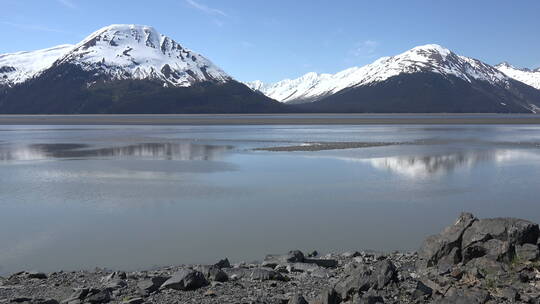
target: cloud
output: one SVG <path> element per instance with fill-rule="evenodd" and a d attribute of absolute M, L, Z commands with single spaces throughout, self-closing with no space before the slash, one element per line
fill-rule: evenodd
<path fill-rule="evenodd" d="M 203 12 L 210 15 L 217 15 L 227 17 L 227 14 L 221 10 L 209 7 L 194 0 L 185 0 L 190 6 Z"/>
<path fill-rule="evenodd" d="M 62 30 L 54 28 L 52 28 L 40 25 L 30 24 L 26 24 L 16 23 L 5 21 L 1 21 L 0 23 L 11 27 L 23 30 L 37 31 L 44 32 L 65 33 L 67 33 L 67 31 Z"/>
<path fill-rule="evenodd" d="M 371 40 L 366 40 L 356 44 L 354 48 L 350 52 L 351 55 L 355 57 L 370 58 L 372 58 L 376 56 L 377 47 L 381 44 L 377 41 Z"/>
<path fill-rule="evenodd" d="M 71 1 L 73 0 L 57 0 L 57 2 L 58 2 L 66 7 L 67 7 L 71 9 L 77 8 L 76 7 L 76 5 Z"/>

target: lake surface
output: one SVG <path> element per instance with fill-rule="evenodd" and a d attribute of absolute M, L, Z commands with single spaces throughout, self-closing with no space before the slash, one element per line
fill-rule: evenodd
<path fill-rule="evenodd" d="M 455 219 L 461 211 L 471 212 L 480 217 L 513 216 L 540 222 L 540 125 L 360 125 L 174 126 L 0 125 L 0 275 L 22 270 L 56 271 L 98 267 L 129 270 L 171 264 L 215 262 L 219 258 L 228 257 L 233 261 L 262 259 L 266 253 L 281 253 L 295 248 L 324 252 L 354 249 L 415 250 L 427 235 L 435 233 Z M 295 146 L 325 142 L 385 142 L 402 144 L 352 149 L 292 152 L 257 151 L 253 149 L 280 146 Z"/>

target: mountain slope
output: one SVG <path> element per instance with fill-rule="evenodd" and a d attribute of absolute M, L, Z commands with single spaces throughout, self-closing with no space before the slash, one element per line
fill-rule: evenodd
<path fill-rule="evenodd" d="M 335 74 L 321 74 L 309 73 L 297 79 L 280 81 L 274 84 L 265 84 L 258 82 L 249 83 L 249 86 L 264 93 L 268 96 L 282 102 L 291 103 L 304 103 L 302 109 L 312 111 L 337 112 L 535 112 L 540 104 L 540 91 L 509 77 L 494 67 L 475 59 L 458 55 L 439 45 L 430 44 L 414 48 L 396 56 L 382 58 L 364 67 L 354 67 Z"/>
<path fill-rule="evenodd" d="M 535 88 L 540 90 L 540 68 L 536 69 L 537 70 L 523 69 L 517 68 L 505 62 L 502 63 L 495 66 L 495 67 L 502 72 L 508 76 L 524 83 Z"/>
<path fill-rule="evenodd" d="M 0 92 L 0 113 L 37 113 L 41 114 L 58 113 L 66 114 L 75 113 L 193 113 L 272 112 L 284 112 L 284 106 L 259 93 L 254 92 L 231 77 L 203 56 L 185 48 L 170 38 L 160 34 L 153 27 L 134 25 L 111 25 L 95 32 L 63 54 L 48 68 L 40 71 L 28 79 Z"/>
<path fill-rule="evenodd" d="M 56 60 L 73 48 L 73 45 L 68 44 L 40 50 L 5 54 L 0 54 L 0 86 L 12 86 L 23 82 L 34 76 L 43 70 L 50 67 Z"/>

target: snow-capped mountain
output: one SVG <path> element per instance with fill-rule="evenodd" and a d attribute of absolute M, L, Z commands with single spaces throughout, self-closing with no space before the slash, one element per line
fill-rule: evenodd
<path fill-rule="evenodd" d="M 186 87 L 197 82 L 209 81 L 222 83 L 232 79 L 231 77 L 203 56 L 184 47 L 172 39 L 157 32 L 153 27 L 136 25 L 111 25 L 98 30 L 79 43 L 70 51 L 59 59 L 55 64 L 59 65 L 66 63 L 78 65 L 84 70 L 97 72 L 108 76 L 111 80 L 132 79 L 156 79 L 173 86 Z"/>
<path fill-rule="evenodd" d="M 499 70 L 508 76 L 513 78 L 535 88 L 540 90 L 540 68 L 533 70 L 522 68 L 517 68 L 513 66 L 506 62 L 504 62 L 494 66 Z"/>
<path fill-rule="evenodd" d="M 205 57 L 184 47 L 174 40 L 157 32 L 153 27 L 141 25 L 122 25 L 118 24 L 105 27 L 93 33 L 76 45 L 59 47 L 34 52 L 0 55 L 0 74 L 7 85 L 0 85 L 0 113 L 192 113 L 215 112 L 223 113 L 264 112 L 284 112 L 284 106 L 238 82 Z"/>
<path fill-rule="evenodd" d="M 43 70 L 48 68 L 59 58 L 73 48 L 73 45 L 66 44 L 50 48 L 33 51 L 26 51 L 14 53 L 0 54 L 0 86 L 4 85 L 11 86 L 21 83 L 27 80 Z"/>
<path fill-rule="evenodd" d="M 435 44 L 430 44 L 416 47 L 396 56 L 381 58 L 366 66 L 350 68 L 334 74 L 326 74 L 308 73 L 297 79 L 287 79 L 271 84 L 265 84 L 259 81 L 247 83 L 250 88 L 257 90 L 274 99 L 283 102 L 312 102 L 336 93 L 347 88 L 369 85 L 387 80 L 391 77 L 403 74 L 411 74 L 421 72 L 431 72 L 439 74 L 444 77 L 451 76 L 457 77 L 465 81 L 480 80 L 499 85 L 506 85 L 508 77 L 495 68 L 476 59 L 458 55 L 443 47 Z"/>

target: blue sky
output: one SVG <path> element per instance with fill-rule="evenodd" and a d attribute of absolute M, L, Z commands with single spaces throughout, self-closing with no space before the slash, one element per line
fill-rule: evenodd
<path fill-rule="evenodd" d="M 181 44 L 206 56 L 236 78 L 243 81 L 250 80 L 276 81 L 285 78 L 294 78 L 311 71 L 333 73 L 349 67 L 367 64 L 382 56 L 392 56 L 420 44 L 438 43 L 460 54 L 477 58 L 492 64 L 507 61 L 516 66 L 533 68 L 540 67 L 540 0 L 508 1 L 479 0 L 471 1 L 389 1 L 385 0 L 371 1 L 350 0 L 336 1 L 309 0 L 283 1 L 248 0 L 166 0 L 141 1 L 131 0 L 0 0 L 0 53 L 38 49 L 65 43 L 76 43 L 95 30 L 112 23 L 129 23 L 150 25 Z"/>

